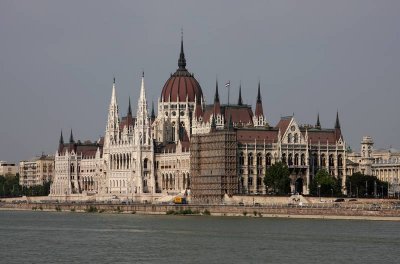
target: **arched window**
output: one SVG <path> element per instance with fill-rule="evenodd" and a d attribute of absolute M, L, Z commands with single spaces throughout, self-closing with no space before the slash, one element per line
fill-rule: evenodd
<path fill-rule="evenodd" d="M 341 167 L 343 166 L 343 161 L 342 156 L 340 153 L 338 156 L 338 166 Z"/>
<path fill-rule="evenodd" d="M 148 169 L 148 160 L 146 157 L 143 162 L 143 167 L 144 169 Z"/>
<path fill-rule="evenodd" d="M 329 166 L 332 167 L 334 166 L 334 158 L 332 153 L 330 156 L 329 154 Z"/>
<path fill-rule="evenodd" d="M 288 156 L 288 165 L 291 166 L 293 165 L 293 158 L 291 152 Z"/>
<path fill-rule="evenodd" d="M 325 167 L 326 165 L 326 161 L 325 154 L 322 154 L 320 159 L 320 163 L 321 167 Z"/>
<path fill-rule="evenodd" d="M 298 139 L 298 135 L 296 132 L 294 135 L 294 143 L 298 143 L 299 137 Z"/>
<path fill-rule="evenodd" d="M 294 161 L 294 165 L 297 166 L 299 165 L 299 156 L 297 152 L 295 155 Z"/>
<path fill-rule="evenodd" d="M 242 166 L 244 165 L 244 156 L 243 152 L 240 152 L 239 157 L 239 165 Z"/>
<path fill-rule="evenodd" d="M 253 154 L 250 152 L 248 155 L 248 166 L 252 166 L 253 164 Z"/>
<path fill-rule="evenodd" d="M 306 165 L 305 162 L 305 154 L 301 154 L 301 164 L 302 166 Z"/>
<path fill-rule="evenodd" d="M 284 153 L 283 152 L 282 157 L 281 159 L 284 164 L 286 164 L 286 154 Z"/>
<path fill-rule="evenodd" d="M 263 154 L 259 153 L 257 155 L 257 167 L 261 167 L 262 165 L 262 155 Z"/>
<path fill-rule="evenodd" d="M 271 164 L 271 154 L 269 153 L 267 153 L 266 158 L 266 166 L 270 166 Z"/>
<path fill-rule="evenodd" d="M 171 134 L 172 141 L 173 141 L 177 140 L 175 138 L 176 129 L 175 122 L 172 122 L 172 136 Z"/>
<path fill-rule="evenodd" d="M 288 140 L 287 138 L 288 143 L 292 143 L 292 135 L 290 132 L 288 135 Z"/>

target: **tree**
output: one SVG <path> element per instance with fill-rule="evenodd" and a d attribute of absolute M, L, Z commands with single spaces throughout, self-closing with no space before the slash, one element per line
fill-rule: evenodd
<path fill-rule="evenodd" d="M 266 171 L 266 174 L 264 178 L 264 183 L 267 188 L 271 188 L 275 193 L 280 194 L 286 194 L 290 192 L 290 179 L 289 177 L 290 173 L 288 168 L 287 165 L 281 162 L 277 162 L 269 167 Z"/>
<path fill-rule="evenodd" d="M 347 177 L 346 183 L 346 187 L 349 195 L 353 197 L 363 197 L 374 196 L 387 197 L 388 191 L 388 183 L 380 180 L 373 176 L 369 175 L 365 175 L 359 172 L 357 172 Z"/>
<path fill-rule="evenodd" d="M 325 169 L 322 169 L 317 172 L 311 184 L 310 189 L 311 194 L 315 196 L 321 195 L 322 196 L 341 195 L 341 190 L 340 181 L 335 178 L 328 173 Z"/>

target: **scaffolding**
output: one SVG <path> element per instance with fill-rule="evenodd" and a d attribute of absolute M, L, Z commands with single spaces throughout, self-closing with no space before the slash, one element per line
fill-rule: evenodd
<path fill-rule="evenodd" d="M 230 196 L 238 193 L 237 163 L 236 161 L 237 157 L 236 153 L 237 149 L 236 132 L 227 130 L 219 130 L 204 134 L 192 135 L 190 150 L 192 183 L 191 187 L 192 197 L 192 201 L 199 203 L 217 203 L 221 201 L 225 194 Z"/>

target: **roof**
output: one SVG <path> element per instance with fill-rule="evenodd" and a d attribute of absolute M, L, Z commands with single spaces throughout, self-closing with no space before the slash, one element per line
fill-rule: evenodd
<path fill-rule="evenodd" d="M 319 144 L 317 143 L 326 144 L 327 141 L 330 144 L 336 144 L 337 140 L 337 134 L 335 130 L 336 129 L 323 129 L 319 130 L 308 130 L 308 139 L 311 143 L 312 144 Z"/>
<path fill-rule="evenodd" d="M 284 117 L 281 117 L 281 118 L 277 125 L 276 124 L 276 128 L 281 130 L 281 133 L 284 133 L 287 129 L 292 119 L 292 116 L 288 116 Z"/>
<path fill-rule="evenodd" d="M 261 129 L 255 128 L 241 128 L 236 130 L 237 134 L 237 139 L 238 143 L 254 143 L 255 141 L 260 142 L 264 142 L 268 144 L 272 143 L 277 142 L 278 138 L 278 130 L 273 128 L 268 129 L 262 128 Z"/>

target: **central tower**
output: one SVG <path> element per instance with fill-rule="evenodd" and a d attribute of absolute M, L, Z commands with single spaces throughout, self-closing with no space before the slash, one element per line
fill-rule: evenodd
<path fill-rule="evenodd" d="M 157 141 L 165 143 L 176 143 L 180 141 L 189 139 L 191 134 L 191 119 L 196 102 L 202 105 L 204 104 L 203 94 L 200 85 L 193 75 L 186 68 L 186 60 L 184 52 L 183 39 L 183 34 L 181 40 L 180 52 L 178 62 L 178 68 L 174 74 L 172 74 L 163 87 L 158 104 L 158 121 L 160 124 L 159 129 L 155 132 L 155 137 Z"/>

